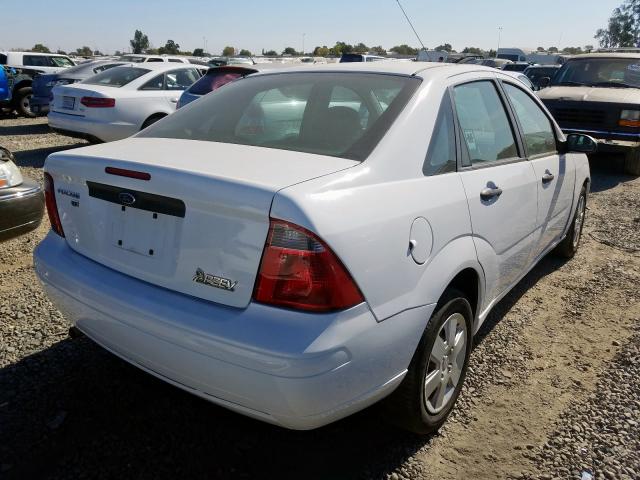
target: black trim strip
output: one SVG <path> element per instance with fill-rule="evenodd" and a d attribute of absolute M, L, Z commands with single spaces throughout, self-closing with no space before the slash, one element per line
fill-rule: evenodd
<path fill-rule="evenodd" d="M 184 218 L 186 209 L 184 202 L 178 199 L 145 192 L 93 182 L 86 181 L 89 191 L 89 196 L 120 205 L 131 208 L 135 208 L 152 212 Z M 134 199 L 134 203 L 123 201 L 120 194 L 127 194 Z"/>

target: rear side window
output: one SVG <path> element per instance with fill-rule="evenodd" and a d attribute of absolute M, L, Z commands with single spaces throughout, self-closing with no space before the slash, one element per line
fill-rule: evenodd
<path fill-rule="evenodd" d="M 44 67 L 50 67 L 54 66 L 49 57 L 42 55 L 23 55 L 23 66 Z"/>
<path fill-rule="evenodd" d="M 189 93 L 196 95 L 205 95 L 236 79 L 255 72 L 254 70 L 247 70 L 244 72 L 219 70 L 209 71 L 206 75 L 201 78 L 189 88 Z"/>
<path fill-rule="evenodd" d="M 4 54 L 0 54 L 0 65 L 6 65 L 7 63 L 7 56 Z"/>
<path fill-rule="evenodd" d="M 489 81 L 479 81 L 454 87 L 454 101 L 458 119 L 464 140 L 469 152 L 472 165 L 498 161 L 518 157 L 514 133 L 512 129 L 505 109 L 494 84 Z"/>
<path fill-rule="evenodd" d="M 130 67 L 125 66 L 121 67 L 116 67 L 102 72 L 86 80 L 81 83 L 92 85 L 100 85 L 116 87 L 121 87 L 144 75 L 150 71 L 149 69 L 137 67 Z"/>
<path fill-rule="evenodd" d="M 334 156 L 355 160 L 364 160 L 386 133 L 420 84 L 420 79 L 404 76 L 357 73 L 314 72 L 310 73 L 283 73 L 250 76 L 242 81 L 232 83 L 184 109 L 180 109 L 162 122 L 157 123 L 140 133 L 140 137 L 174 138 L 248 145 Z M 375 92 L 385 92 L 386 106 L 377 101 Z M 363 122 L 360 112 L 363 105 L 368 113 L 367 121 Z"/>
<path fill-rule="evenodd" d="M 554 130 L 550 121 L 538 104 L 527 95 L 524 91 L 510 84 L 504 84 L 505 90 L 514 108 L 523 132 L 528 155 L 533 156 L 556 153 L 557 149 Z"/>
<path fill-rule="evenodd" d="M 199 79 L 199 75 L 196 69 L 192 68 L 185 69 L 175 70 L 166 73 L 166 90 L 186 90 Z"/>
<path fill-rule="evenodd" d="M 94 68 L 93 71 L 95 73 L 99 73 L 101 72 L 120 65 L 121 64 L 107 64 L 105 65 L 101 65 Z"/>
<path fill-rule="evenodd" d="M 141 85 L 140 90 L 164 90 L 164 84 L 165 78 L 164 74 L 160 74 L 147 81 L 142 87 Z"/>
<path fill-rule="evenodd" d="M 74 66 L 74 64 L 69 58 L 65 57 L 59 57 L 55 56 L 53 57 L 49 57 L 50 60 L 54 67 L 70 67 Z"/>
<path fill-rule="evenodd" d="M 425 176 L 430 176 L 455 171 L 456 169 L 456 156 L 455 133 L 454 120 L 450 97 L 448 91 L 444 97 L 442 102 L 440 108 L 423 168 L 423 172 Z"/>
<path fill-rule="evenodd" d="M 359 54 L 343 54 L 340 60 L 340 64 L 341 63 L 364 62 L 364 58 L 363 55 Z"/>
<path fill-rule="evenodd" d="M 181 60 L 177 59 L 169 59 L 169 62 L 178 63 L 184 63 Z"/>
<path fill-rule="evenodd" d="M 158 58 L 152 57 L 153 58 L 148 58 L 147 62 L 163 62 L 163 60 L 162 58 Z"/>

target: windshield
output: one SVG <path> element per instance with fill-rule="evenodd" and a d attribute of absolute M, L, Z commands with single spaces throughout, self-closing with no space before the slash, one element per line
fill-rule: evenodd
<path fill-rule="evenodd" d="M 65 57 L 61 57 L 53 56 L 55 57 L 51 57 L 52 63 L 53 61 L 54 66 L 59 67 L 72 67 L 75 65 L 69 58 Z"/>
<path fill-rule="evenodd" d="M 146 57 L 136 56 L 123 56 L 119 58 L 121 59 L 119 60 L 129 62 L 136 63 L 142 63 L 144 62 Z"/>
<path fill-rule="evenodd" d="M 420 84 L 420 79 L 393 75 L 325 72 L 258 75 L 252 75 L 236 81 L 187 106 L 140 133 L 139 137 L 173 138 L 239 144 L 335 156 L 355 160 L 364 160 L 384 135 Z"/>
<path fill-rule="evenodd" d="M 640 58 L 586 58 L 584 59 L 576 59 L 568 61 L 557 73 L 553 79 L 552 85 L 584 86 L 621 87 L 625 87 L 640 88 Z"/>
<path fill-rule="evenodd" d="M 80 83 L 92 85 L 97 85 L 110 86 L 119 88 L 148 73 L 150 70 L 145 68 L 137 67 L 122 66 L 106 70 Z"/>

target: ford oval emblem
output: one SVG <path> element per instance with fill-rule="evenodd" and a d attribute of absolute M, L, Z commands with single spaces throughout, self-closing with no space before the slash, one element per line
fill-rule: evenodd
<path fill-rule="evenodd" d="M 130 193 L 126 192 L 123 192 L 119 193 L 118 198 L 121 203 L 125 205 L 133 205 L 136 201 L 136 200 L 135 196 Z"/>

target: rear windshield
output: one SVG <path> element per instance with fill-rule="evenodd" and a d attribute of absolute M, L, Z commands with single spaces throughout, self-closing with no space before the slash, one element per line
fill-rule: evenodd
<path fill-rule="evenodd" d="M 121 87 L 144 75 L 151 70 L 138 67 L 121 66 L 106 70 L 80 83 L 92 85 L 99 85 L 117 87 Z"/>
<path fill-rule="evenodd" d="M 208 71 L 206 75 L 196 82 L 189 88 L 188 92 L 195 95 L 204 95 L 236 79 L 255 72 L 255 70 L 246 69 L 236 70 L 217 69 Z"/>
<path fill-rule="evenodd" d="M 121 59 L 119 60 L 134 63 L 142 63 L 145 61 L 146 57 L 136 56 L 123 56 L 119 58 Z"/>
<path fill-rule="evenodd" d="M 364 57 L 360 54 L 343 54 L 341 58 L 340 57 L 340 63 L 364 62 Z"/>
<path fill-rule="evenodd" d="M 248 145 L 334 156 L 361 161 L 365 159 L 385 134 L 420 84 L 420 80 L 412 77 L 366 73 L 315 72 L 311 73 L 285 73 L 250 76 L 232 83 L 181 109 L 140 133 L 139 137 L 174 138 Z"/>
<path fill-rule="evenodd" d="M 640 58 L 590 58 L 570 60 L 559 70 L 553 79 L 552 85 L 610 87 L 618 87 L 623 88 L 627 87 L 636 88 L 640 88 Z"/>

